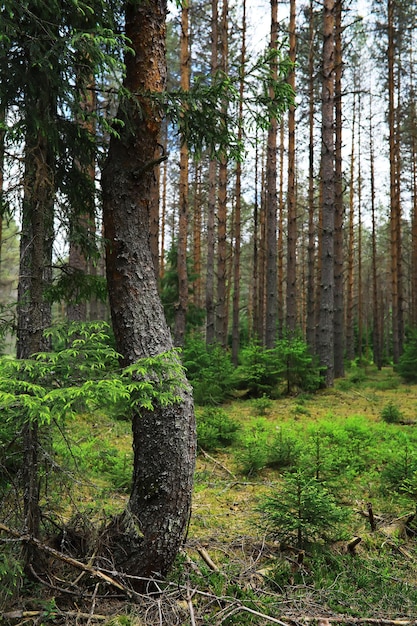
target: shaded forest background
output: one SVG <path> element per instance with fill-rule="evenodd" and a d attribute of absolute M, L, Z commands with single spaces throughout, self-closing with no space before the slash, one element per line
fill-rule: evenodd
<path fill-rule="evenodd" d="M 200 109 L 197 127 L 183 111 L 180 127 L 167 99 L 167 115 L 155 164 L 156 181 L 150 213 L 153 257 L 165 310 L 178 346 L 192 334 L 230 349 L 235 365 L 242 346 L 253 340 L 270 349 L 278 337 L 301 335 L 326 369 L 327 385 L 344 373 L 344 360 L 371 359 L 379 366 L 399 359 L 407 332 L 417 325 L 417 195 L 415 58 L 416 8 L 412 2 L 392 0 L 359 4 L 340 0 L 278 3 L 274 0 L 259 12 L 245 2 L 212 1 L 211 5 L 193 0 L 181 9 L 173 6 L 168 27 L 168 94 L 178 89 L 184 97 L 191 88 L 193 95 L 184 108 Z M 51 270 L 50 298 L 54 301 L 54 317 L 78 320 L 107 318 L 101 239 L 100 202 L 84 198 L 84 206 L 75 206 L 74 192 L 57 208 L 54 225 L 55 250 Z M 17 235 L 16 223 L 21 224 L 22 163 L 20 147 L 13 143 L 13 113 L 8 111 L 3 139 L 3 218 L 10 228 L 2 231 L 2 296 L 5 320 L 15 325 L 10 286 L 16 277 L 16 254 L 9 263 L 6 248 Z M 95 111 L 110 118 L 114 112 L 119 70 L 99 78 L 91 75 L 83 105 L 89 125 L 94 123 Z M 219 113 L 218 131 L 228 133 L 228 151 L 200 141 L 197 136 L 203 127 L 210 136 L 210 125 Z M 272 78 L 295 92 L 295 104 L 285 111 L 291 91 L 284 92 L 281 114 L 262 104 L 274 96 Z M 208 79 L 213 85 L 219 73 L 229 80 L 229 92 L 214 103 L 204 90 Z M 89 173 L 99 191 L 98 168 L 92 159 Z M 94 130 L 106 145 L 107 138 L 102 125 Z M 63 186 L 71 184 L 71 173 Z"/>

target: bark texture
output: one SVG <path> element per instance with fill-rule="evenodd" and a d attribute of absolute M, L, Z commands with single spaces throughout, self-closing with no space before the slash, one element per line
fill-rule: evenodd
<path fill-rule="evenodd" d="M 125 87 L 137 97 L 121 104 L 119 115 L 125 123 L 119 138 L 112 137 L 107 161 L 102 174 L 103 196 L 103 218 L 107 243 L 106 258 L 110 305 L 117 349 L 123 355 L 122 366 L 134 363 L 142 357 L 155 356 L 170 350 L 173 344 L 160 301 L 149 242 L 149 211 L 157 145 L 161 122 L 161 113 L 146 94 L 161 92 L 165 85 L 165 33 L 166 1 L 158 0 L 152 3 L 128 3 L 126 11 L 126 33 L 136 54 L 128 55 Z M 166 407 L 156 405 L 153 411 L 142 410 L 133 417 L 134 470 L 132 491 L 125 515 L 119 520 L 118 535 L 113 554 L 117 566 L 138 577 L 151 577 L 155 574 L 164 575 L 170 569 L 184 538 L 189 518 L 196 447 L 195 424 L 191 391 L 184 376 L 179 382 L 180 403 Z"/>
<path fill-rule="evenodd" d="M 322 254 L 320 294 L 320 314 L 318 344 L 318 353 L 321 363 L 326 369 L 326 385 L 331 386 L 334 381 L 334 234 L 335 220 L 334 205 L 335 195 L 334 154 L 334 16 L 335 4 L 334 0 L 325 0 L 323 7 L 323 61 L 322 94 L 322 147 L 321 164 L 322 186 Z"/>
<path fill-rule="evenodd" d="M 277 215 L 278 211 L 277 200 L 277 137 L 278 123 L 276 118 L 271 118 L 268 132 L 267 143 L 266 181 L 267 187 L 266 225 L 267 229 L 266 242 L 267 247 L 266 254 L 266 310 L 265 333 L 265 344 L 267 348 L 272 348 L 275 343 L 277 332 L 277 307 L 278 303 L 277 286 Z M 278 5 L 277 0 L 271 0 L 271 25 L 270 48 L 275 49 L 277 45 L 278 21 Z M 273 62 L 271 70 L 272 78 L 277 80 L 277 65 Z"/>
<path fill-rule="evenodd" d="M 287 307 L 286 324 L 289 335 L 293 335 L 296 331 L 297 323 L 297 222 L 296 195 L 296 184 L 295 165 L 296 161 L 295 150 L 295 106 L 291 104 L 288 115 L 288 182 L 287 205 L 288 212 L 287 223 L 287 284 L 286 299 Z M 289 58 L 295 65 L 296 59 L 296 4 L 295 0 L 291 0 L 290 5 L 289 46 Z M 288 82 L 295 92 L 295 70 L 292 70 L 288 77 Z"/>

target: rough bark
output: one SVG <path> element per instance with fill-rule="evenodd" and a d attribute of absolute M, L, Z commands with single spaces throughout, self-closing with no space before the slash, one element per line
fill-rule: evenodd
<path fill-rule="evenodd" d="M 412 269 L 411 276 L 411 311 L 410 320 L 413 327 L 417 329 L 417 140 L 416 133 L 413 131 L 411 139 L 412 178 L 412 242 L 411 265 Z M 412 127 L 417 129 L 417 111 L 416 94 L 413 87 L 411 94 L 412 108 L 411 117 L 412 115 Z M 411 73 L 410 81 L 413 86 L 415 77 L 412 63 L 410 63 Z"/>
<path fill-rule="evenodd" d="M 266 175 L 267 193 L 266 218 L 266 227 L 267 231 L 266 240 L 266 308 L 265 331 L 265 344 L 267 348 L 273 348 L 277 333 L 277 305 L 278 301 L 277 290 L 277 217 L 278 210 L 277 201 L 277 134 L 278 124 L 276 118 L 271 118 L 268 132 L 267 145 Z M 278 21 L 278 0 L 271 0 L 271 21 L 270 48 L 275 49 L 277 45 Z M 277 78 L 277 70 L 276 63 L 272 62 L 271 74 L 273 78 Z"/>
<path fill-rule="evenodd" d="M 277 273 L 278 283 L 277 293 L 278 301 L 278 311 L 277 315 L 278 327 L 278 336 L 282 339 L 284 332 L 284 292 L 285 294 L 284 283 L 284 206 L 285 202 L 284 197 L 284 167 L 285 145 L 284 139 L 285 129 L 285 121 L 281 118 L 280 125 L 279 156 L 279 176 L 278 199 L 278 237 L 277 241 L 278 245 Z"/>
<path fill-rule="evenodd" d="M 352 137 L 351 146 L 350 169 L 349 196 L 349 216 L 348 239 L 347 279 L 346 302 L 346 356 L 348 361 L 352 361 L 355 355 L 354 338 L 354 326 L 353 322 L 354 316 L 354 301 L 353 297 L 354 281 L 354 247 L 355 241 L 354 220 L 355 168 L 355 151 L 356 111 L 356 99 L 354 93 L 352 120 Z"/>
<path fill-rule="evenodd" d="M 186 320 L 188 305 L 188 292 L 187 253 L 188 224 L 189 208 L 189 159 L 188 148 L 184 137 L 182 137 L 180 152 L 179 208 L 179 215 L 177 257 L 178 293 L 178 301 L 175 314 L 175 325 L 174 336 L 175 344 L 182 347 L 184 345 L 186 328 Z M 182 91 L 189 91 L 190 85 L 190 56 L 189 33 L 189 1 L 182 5 L 181 14 L 180 59 L 180 83 Z"/>
<path fill-rule="evenodd" d="M 209 163 L 208 184 L 207 231 L 207 249 L 206 272 L 206 344 L 214 343 L 215 339 L 215 313 L 214 288 L 215 237 L 216 192 L 217 186 L 217 161 L 211 158 Z M 216 74 L 218 67 L 218 0 L 212 0 L 211 5 L 211 61 L 210 59 L 212 77 Z"/>
<path fill-rule="evenodd" d="M 343 194 L 342 147 L 342 29 L 342 0 L 337 0 L 335 7 L 335 223 L 334 244 L 335 248 L 334 271 L 334 281 L 335 285 L 334 296 L 334 358 L 335 378 L 344 377 L 344 253 L 343 230 L 344 215 Z"/>
<path fill-rule="evenodd" d="M 369 133 L 370 188 L 371 196 L 372 243 L 372 289 L 373 311 L 373 355 L 374 361 L 380 371 L 382 367 L 382 346 L 380 328 L 380 321 L 378 295 L 378 279 L 377 256 L 377 234 L 375 188 L 375 164 L 372 119 L 371 113 L 372 111 L 372 98 L 370 98 Z"/>
<path fill-rule="evenodd" d="M 357 140 L 358 148 L 358 176 L 357 187 L 358 225 L 357 229 L 358 233 L 357 260 L 357 325 L 358 329 L 357 336 L 357 347 L 356 356 L 361 360 L 363 349 L 363 327 L 364 309 L 363 292 L 364 288 L 363 283 L 363 230 L 362 219 L 363 215 L 362 208 L 362 169 L 361 146 L 361 126 L 362 122 L 361 109 L 361 95 L 359 92 L 358 101 L 358 136 Z"/>
<path fill-rule="evenodd" d="M 252 283 L 252 336 L 255 340 L 259 339 L 258 330 L 259 332 L 259 245 L 259 179 L 259 161 L 258 138 L 258 134 L 256 134 L 255 151 L 254 184 L 254 203 L 253 226 L 253 260 Z"/>
<path fill-rule="evenodd" d="M 287 273 L 286 308 L 286 322 L 287 330 L 290 334 L 294 334 L 297 326 L 297 223 L 296 196 L 295 163 L 295 106 L 291 105 L 289 109 L 288 118 L 288 182 L 287 205 Z M 290 5 L 289 44 L 289 58 L 295 65 L 296 57 L 296 4 L 295 0 L 291 0 Z M 288 82 L 295 92 L 295 69 L 290 72 L 288 78 Z"/>
<path fill-rule="evenodd" d="M 322 185 L 322 259 L 320 293 L 320 312 L 318 346 L 318 353 L 321 363 L 326 369 L 326 385 L 331 386 L 334 381 L 334 226 L 335 222 L 334 205 L 335 196 L 334 157 L 334 19 L 335 0 L 325 0 L 323 10 L 323 42 L 322 109 L 322 148 L 321 163 Z"/>
<path fill-rule="evenodd" d="M 48 342 L 44 340 L 43 331 L 51 324 L 51 307 L 44 297 L 45 288 L 51 281 L 53 228 L 54 170 L 52 154 L 46 131 L 54 112 L 54 103 L 46 83 L 46 89 L 40 89 L 34 102 L 28 95 L 26 101 L 27 111 L 35 110 L 42 117 L 43 128 L 36 128 L 28 116 L 25 150 L 24 192 L 22 210 L 22 224 L 20 242 L 20 257 L 18 297 L 17 359 L 27 359 L 37 352 L 48 349 Z M 25 424 L 23 431 L 23 451 L 25 460 L 22 477 L 25 526 L 25 530 L 35 537 L 39 534 L 40 515 L 39 500 L 40 491 L 39 476 L 38 424 L 34 421 Z M 25 556 L 28 568 L 38 557 L 29 546 Z M 45 86 L 38 76 L 30 76 L 33 82 Z"/>
<path fill-rule="evenodd" d="M 170 350 L 173 345 L 158 293 L 149 242 L 149 209 L 151 188 L 154 175 L 154 160 L 161 123 L 161 113 L 146 94 L 163 91 L 165 84 L 165 34 L 166 0 L 158 0 L 152 3 L 128 3 L 126 10 L 126 33 L 136 54 L 127 56 L 125 87 L 137 97 L 121 104 L 118 116 L 125 121 L 120 138 L 112 137 L 107 160 L 102 173 L 103 197 L 103 218 L 107 243 L 106 258 L 110 305 L 117 349 L 122 355 L 122 365 L 132 364 L 142 357 L 155 356 Z M 169 570 L 184 538 L 189 518 L 196 446 L 195 426 L 191 391 L 184 376 L 179 382 L 180 403 L 165 407 L 157 404 L 153 411 L 141 410 L 134 415 L 132 424 L 134 456 L 133 485 L 127 509 L 115 531 L 119 533 L 113 550 L 117 565 L 135 576 L 150 577 L 156 573 L 163 575 Z"/>
<path fill-rule="evenodd" d="M 239 325 L 240 315 L 240 264 L 241 242 L 241 196 L 242 166 L 239 160 L 236 165 L 235 198 L 234 225 L 233 281 L 233 301 L 232 324 L 232 358 L 234 365 L 238 366 L 238 357 L 240 341 Z M 240 72 L 239 99 L 239 118 L 238 141 L 242 141 L 243 133 L 243 106 L 246 52 L 246 0 L 243 0 L 242 30 Z"/>
<path fill-rule="evenodd" d="M 312 352 L 315 353 L 316 337 L 315 290 L 315 242 L 316 238 L 315 225 L 315 214 L 314 191 L 315 186 L 314 175 L 314 82 L 315 78 L 314 65 L 314 40 L 315 28 L 314 21 L 313 0 L 310 0 L 309 11 L 309 46 L 308 69 L 308 95 L 309 117 L 309 157 L 308 190 L 308 259 L 307 282 L 307 308 L 306 331 L 306 340 Z"/>
<path fill-rule="evenodd" d="M 216 318 L 216 339 L 219 344 L 226 348 L 227 341 L 228 311 L 227 300 L 228 287 L 227 280 L 227 193 L 228 165 L 227 157 L 224 155 L 220 158 L 218 179 L 217 218 L 217 295 Z M 221 44 L 220 64 L 222 72 L 226 75 L 228 70 L 228 0 L 223 0 L 220 34 Z M 222 103 L 223 113 L 226 114 L 228 103 Z"/>
<path fill-rule="evenodd" d="M 95 161 L 94 159 L 85 167 L 79 165 L 82 174 L 86 175 L 91 181 L 90 193 L 88 199 L 84 204 L 86 210 L 81 213 L 74 206 L 70 226 L 69 249 L 69 259 L 68 264 L 70 270 L 80 275 L 86 275 L 88 271 L 88 259 L 84 248 L 74 239 L 74 232 L 81 229 L 85 232 L 85 237 L 94 237 L 95 231 L 94 203 L 95 199 L 94 189 L 95 179 Z M 96 107 L 94 77 L 87 71 L 88 77 L 85 76 L 88 59 L 84 60 L 85 64 L 78 67 L 78 81 L 81 101 L 80 105 L 82 110 L 87 116 L 89 120 L 87 123 L 78 119 L 80 126 L 86 126 L 92 136 L 95 131 L 92 115 Z M 87 319 L 87 300 L 80 301 L 76 298 L 71 298 L 67 305 L 67 320 L 84 323 Z"/>
<path fill-rule="evenodd" d="M 202 195 L 202 163 L 199 162 L 195 164 L 193 203 L 193 271 L 195 276 L 192 293 L 193 303 L 197 308 L 201 308 L 202 304 L 202 281 L 201 277 L 202 261 L 202 247 L 201 243 L 202 231 L 202 208 L 203 204 Z"/>
<path fill-rule="evenodd" d="M 401 323 L 400 302 L 401 257 L 399 253 L 401 233 L 401 211 L 398 184 L 396 135 L 395 120 L 395 67 L 394 60 L 395 52 L 394 5 L 394 0 L 388 0 L 388 49 L 387 53 L 388 69 L 388 100 L 389 147 L 390 161 L 390 226 L 391 248 L 391 276 L 392 320 L 392 346 L 394 363 L 398 363 L 401 347 L 400 327 Z"/>

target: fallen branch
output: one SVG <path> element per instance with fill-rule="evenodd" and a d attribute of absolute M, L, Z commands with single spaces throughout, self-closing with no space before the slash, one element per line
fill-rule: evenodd
<path fill-rule="evenodd" d="M 221 468 L 227 473 L 234 479 L 236 479 L 236 477 L 228 468 L 206 452 L 205 450 L 200 447 L 199 446 L 199 450 L 203 455 L 204 457 L 208 459 L 216 465 L 217 465 Z"/>
<path fill-rule="evenodd" d="M 1 614 L 1 618 L 6 620 L 17 619 L 23 619 L 36 618 L 48 615 L 51 616 L 51 612 L 41 611 L 33 611 L 16 610 L 7 612 Z M 84 613 L 76 611 L 54 611 L 54 615 L 62 617 L 68 617 L 86 620 L 105 621 L 109 619 L 109 615 L 107 615 Z"/>
<path fill-rule="evenodd" d="M 287 620 L 287 623 L 299 625 L 305 623 L 307 624 L 312 623 L 316 623 L 325 626 L 335 624 L 359 624 L 360 626 L 365 624 L 371 626 L 417 626 L 417 620 L 399 619 L 369 618 L 339 617 L 331 616 L 323 617 L 311 616 L 296 617 L 298 618 L 284 616 L 283 619 Z"/>
<path fill-rule="evenodd" d="M 222 624 L 226 620 L 240 612 L 246 612 L 256 616 L 272 623 L 278 624 L 281 626 L 289 626 L 289 624 L 271 616 L 242 605 L 239 605 L 227 613 L 227 615 L 223 616 L 221 620 L 218 624 Z"/>
<path fill-rule="evenodd" d="M 214 563 L 208 553 L 203 547 L 199 546 L 197 546 L 196 550 L 208 566 L 212 571 L 218 572 L 220 571 L 216 564 Z"/>

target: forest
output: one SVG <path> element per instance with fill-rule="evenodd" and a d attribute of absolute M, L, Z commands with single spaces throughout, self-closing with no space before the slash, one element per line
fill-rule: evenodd
<path fill-rule="evenodd" d="M 414 63 L 417 8 L 410 0 L 209 0 L 153 0 L 5 0 L 0 8 L 0 624 L 170 625 L 279 623 L 283 626 L 349 624 L 416 625 L 417 347 L 417 117 Z"/>

